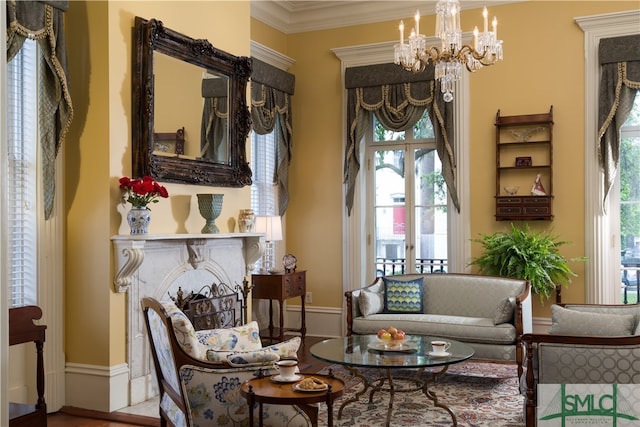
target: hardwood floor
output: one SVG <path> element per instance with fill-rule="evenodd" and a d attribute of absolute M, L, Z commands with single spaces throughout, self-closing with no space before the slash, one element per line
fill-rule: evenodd
<path fill-rule="evenodd" d="M 114 427 L 137 426 L 146 426 L 155 427 L 160 426 L 159 419 L 155 418 L 117 412 L 107 413 L 103 412 L 86 410 L 72 407 L 64 407 L 58 412 L 47 415 L 47 421 L 48 427 Z M 312 357 L 310 353 L 310 347 L 325 338 L 306 336 L 298 353 L 298 357 L 301 369 L 306 372 L 316 372 L 329 364 Z"/>

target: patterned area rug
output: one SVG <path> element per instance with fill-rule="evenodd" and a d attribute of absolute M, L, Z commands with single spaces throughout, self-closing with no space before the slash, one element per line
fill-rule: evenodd
<path fill-rule="evenodd" d="M 458 426 L 465 427 L 523 427 L 523 407 L 524 397 L 519 394 L 516 365 L 492 363 L 464 362 L 449 367 L 448 372 L 441 376 L 435 384 L 430 384 L 429 389 L 435 393 L 439 402 L 448 405 L 457 416 Z M 343 410 L 341 418 L 337 418 L 338 410 L 344 401 L 354 396 L 362 387 L 362 382 L 339 365 L 332 365 L 319 372 L 327 374 L 331 368 L 333 374 L 345 381 L 346 386 L 345 395 L 334 403 L 334 426 L 372 427 L 385 425 L 389 398 L 389 392 L 379 392 L 374 395 L 373 403 L 369 404 L 369 391 L 361 396 L 359 400 L 348 404 Z M 390 426 L 452 426 L 451 416 L 443 409 L 434 407 L 433 402 L 420 391 L 395 393 Z M 319 426 L 327 426 L 326 405 L 321 404 L 319 411 Z M 365 377 L 374 374 L 378 370 L 363 370 Z M 410 374 L 410 370 L 396 372 L 393 374 Z"/>

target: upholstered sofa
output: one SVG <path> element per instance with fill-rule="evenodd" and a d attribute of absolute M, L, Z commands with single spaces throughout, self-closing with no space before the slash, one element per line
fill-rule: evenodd
<path fill-rule="evenodd" d="M 249 410 L 247 402 L 240 394 L 240 388 L 243 382 L 260 375 L 274 374 L 274 362 L 282 358 L 295 358 L 301 341 L 299 337 L 266 347 L 261 347 L 257 322 L 252 322 L 232 328 L 195 331 L 189 318 L 170 301 L 160 302 L 152 298 L 144 298 L 142 302 L 143 312 L 151 347 L 160 394 L 159 414 L 162 426 L 199 427 L 215 425 L 234 426 L 246 426 L 249 421 Z M 263 404 L 264 426 L 275 426 L 308 427 L 317 423 L 318 406 L 306 405 L 293 406 Z"/>
<path fill-rule="evenodd" d="M 551 306 L 552 326 L 547 334 L 525 334 L 522 339 L 525 347 L 525 374 L 521 385 L 525 398 L 526 427 L 536 426 L 536 409 L 538 405 L 539 384 L 640 384 L 640 304 L 623 305 L 558 304 Z"/>
<path fill-rule="evenodd" d="M 379 329 L 391 326 L 404 330 L 407 335 L 423 335 L 443 337 L 467 343 L 475 350 L 474 358 L 501 361 L 517 361 L 520 373 L 522 369 L 523 355 L 521 341 L 522 334 L 532 331 L 530 284 L 524 280 L 467 274 L 418 274 L 389 276 L 378 278 L 370 285 L 359 289 L 345 292 L 347 335 L 358 334 L 375 334 Z"/>

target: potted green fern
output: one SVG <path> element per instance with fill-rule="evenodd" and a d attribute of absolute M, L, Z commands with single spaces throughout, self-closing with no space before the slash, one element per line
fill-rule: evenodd
<path fill-rule="evenodd" d="M 532 232 L 527 223 L 519 227 L 511 223 L 511 232 L 499 232 L 492 234 L 481 234 L 481 238 L 471 240 L 482 245 L 484 253 L 473 260 L 470 264 L 479 267 L 481 273 L 491 275 L 529 280 L 531 284 L 532 292 L 538 294 L 542 302 L 550 298 L 562 286 L 566 287 L 576 275 L 568 266 L 568 262 L 582 261 L 586 258 L 575 258 L 567 259 L 559 253 L 559 247 L 570 242 L 561 241 L 547 232 L 542 233 Z"/>

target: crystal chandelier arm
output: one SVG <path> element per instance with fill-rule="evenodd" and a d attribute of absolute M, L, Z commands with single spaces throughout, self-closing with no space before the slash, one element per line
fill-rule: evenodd
<path fill-rule="evenodd" d="M 400 43 L 394 46 L 394 62 L 400 65 L 406 70 L 416 73 L 423 72 L 430 61 L 435 67 L 434 74 L 436 79 L 440 81 L 445 102 L 450 102 L 453 98 L 452 94 L 459 79 L 464 66 L 470 72 L 474 72 L 483 67 L 492 65 L 503 59 L 502 40 L 497 40 L 497 17 L 492 18 L 492 31 L 489 30 L 488 13 L 486 6 L 483 10 L 483 21 L 484 31 L 480 32 L 475 27 L 473 33 L 473 47 L 469 45 L 462 45 L 462 32 L 460 26 L 460 7 L 459 0 L 438 0 L 436 6 L 436 35 L 440 40 L 439 47 L 426 45 L 426 37 L 419 32 L 420 12 L 416 13 L 416 26 L 405 44 L 404 37 L 404 23 L 400 22 Z"/>

